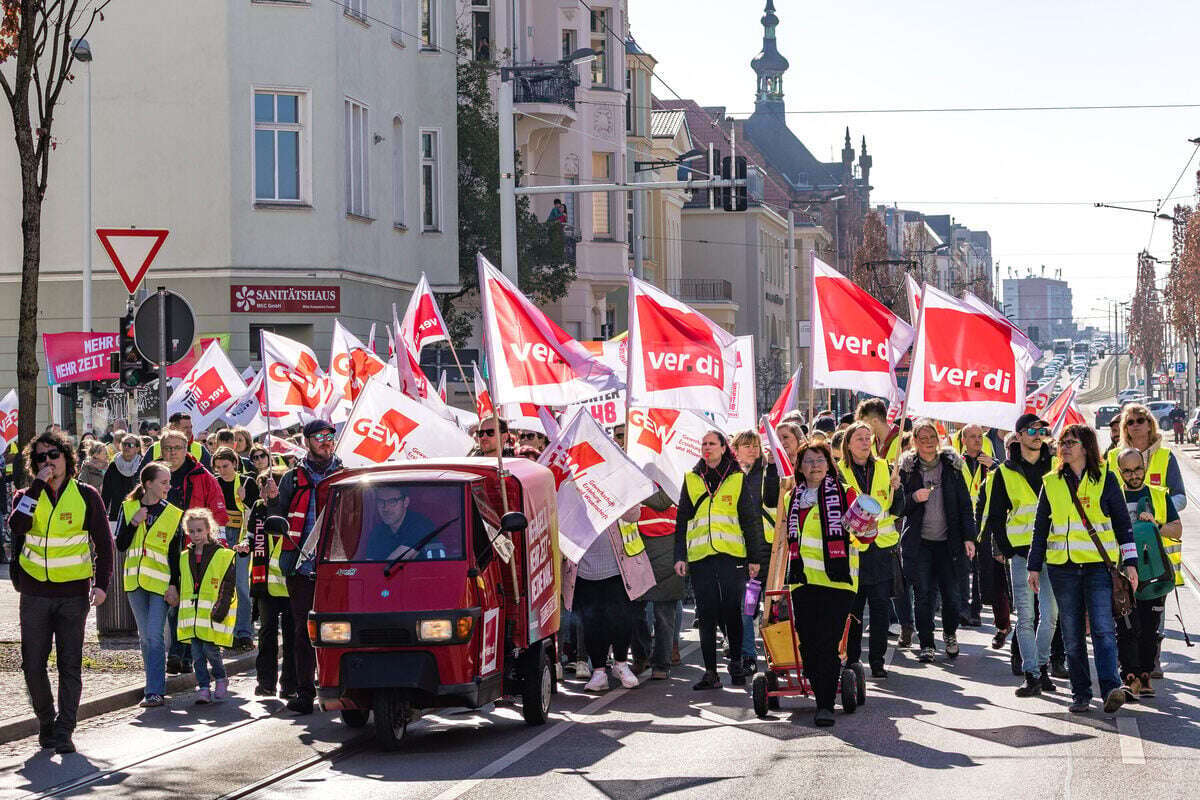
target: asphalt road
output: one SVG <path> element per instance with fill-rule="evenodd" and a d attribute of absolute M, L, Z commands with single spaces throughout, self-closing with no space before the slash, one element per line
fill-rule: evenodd
<path fill-rule="evenodd" d="M 187 695 L 173 699 L 171 709 L 123 711 L 85 722 L 75 736 L 80 754 L 53 757 L 28 740 L 0 746 L 0 797 L 70 796 L 195 798 L 237 796 L 304 798 L 463 798 L 598 797 L 914 797 L 931 792 L 953 798 L 1196 797 L 1200 769 L 1200 651 L 1185 646 L 1173 597 L 1162 658 L 1168 677 L 1156 683 L 1158 698 L 1124 708 L 1116 714 L 1069 715 L 1066 680 L 1055 695 L 1016 699 L 1007 653 L 990 650 L 990 627 L 960 632 L 961 657 L 921 666 L 912 651 L 889 650 L 889 678 L 868 681 L 868 702 L 853 715 L 838 714 L 834 729 L 814 728 L 812 700 L 788 700 L 766 720 L 756 719 L 744 689 L 696 693 L 689 687 L 701 674 L 694 630 L 685 632 L 685 662 L 669 680 L 595 696 L 582 693 L 582 681 L 565 681 L 548 725 L 529 729 L 515 708 L 428 717 L 412 727 L 403 752 L 380 754 L 360 731 L 349 730 L 329 713 L 294 719 L 276 702 L 251 700 L 252 680 L 234 679 L 235 699 L 197 710 Z M 1191 454 L 1180 454 L 1192 500 L 1184 515 L 1186 531 L 1200 530 L 1200 470 Z M 1184 618 L 1200 633 L 1200 596 L 1193 577 L 1178 596 Z"/>

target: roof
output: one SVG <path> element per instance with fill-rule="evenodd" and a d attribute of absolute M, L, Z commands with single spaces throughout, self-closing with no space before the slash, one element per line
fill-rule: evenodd
<path fill-rule="evenodd" d="M 651 114 L 651 136 L 655 138 L 663 137 L 672 138 L 678 134 L 685 121 L 685 113 L 681 110 L 653 110 Z"/>
<path fill-rule="evenodd" d="M 841 163 L 825 163 L 818 160 L 788 126 L 782 115 L 755 112 L 743 125 L 747 138 L 754 143 L 769 164 L 778 171 L 794 190 L 801 191 L 818 187 L 838 187 L 841 183 Z"/>

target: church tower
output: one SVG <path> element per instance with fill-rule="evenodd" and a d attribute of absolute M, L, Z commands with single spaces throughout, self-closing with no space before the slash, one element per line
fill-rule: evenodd
<path fill-rule="evenodd" d="M 788 69 L 789 63 L 777 50 L 775 30 L 779 20 L 775 13 L 774 0 L 768 0 L 761 20 L 764 30 L 762 50 L 750 63 L 757 77 L 757 82 L 755 112 L 769 114 L 782 114 L 784 110 L 783 73 Z"/>

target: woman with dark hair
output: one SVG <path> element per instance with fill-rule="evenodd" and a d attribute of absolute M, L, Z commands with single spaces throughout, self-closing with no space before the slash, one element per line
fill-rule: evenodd
<path fill-rule="evenodd" d="M 117 550 L 127 553 L 121 579 L 137 624 L 146 682 L 142 707 L 156 707 L 164 705 L 166 666 L 165 623 L 168 607 L 178 605 L 179 569 L 182 510 L 165 499 L 171 488 L 171 471 L 161 462 L 152 462 L 141 469 L 138 484 L 119 508 L 115 536 Z"/>
<path fill-rule="evenodd" d="M 834 725 L 834 706 L 841 663 L 838 650 L 843 630 L 858 588 L 859 553 L 862 543 L 841 524 L 855 494 L 853 489 L 847 490 L 840 481 L 831 450 L 826 443 L 805 442 L 798 451 L 795 487 L 784 496 L 788 552 L 787 582 L 792 594 L 795 626 L 805 675 L 811 685 L 817 706 L 815 721 L 817 726 L 826 727 Z"/>
<path fill-rule="evenodd" d="M 742 605 L 747 577 L 756 577 L 770 556 L 764 540 L 760 506 L 756 506 L 753 494 L 745 489 L 745 477 L 730 449 L 723 433 L 711 429 L 701 438 L 702 457 L 693 469 L 684 476 L 684 487 L 679 500 L 676 527 L 676 571 L 681 577 L 691 571 L 705 670 L 704 676 L 693 688 L 697 690 L 716 689 L 722 686 L 717 673 L 716 626 L 721 623 L 736 656 L 729 664 L 730 677 L 735 685 L 744 685 L 746 680 L 738 643 L 742 641 Z"/>
<path fill-rule="evenodd" d="M 761 508 L 764 538 L 768 546 L 774 542 L 775 524 L 780 485 L 778 469 L 771 459 L 769 451 L 763 448 L 759 434 L 751 429 L 735 434 L 731 444 L 733 452 L 746 476 L 745 481 L 746 490 L 752 494 L 755 505 Z M 753 621 L 756 616 L 743 614 L 742 658 L 745 671 L 750 674 L 757 672 L 757 655 Z"/>
<path fill-rule="evenodd" d="M 1126 700 L 1118 668 L 1115 626 L 1112 610 L 1112 585 L 1107 565 L 1121 563 L 1135 590 L 1137 585 L 1137 555 L 1129 515 L 1119 482 L 1101 459 L 1095 432 L 1084 424 L 1067 425 L 1058 439 L 1059 466 L 1043 478 L 1028 561 L 1028 584 L 1035 594 L 1039 590 L 1041 570 L 1044 562 L 1059 610 L 1059 622 L 1067 655 L 1073 699 L 1069 712 L 1085 713 L 1091 708 L 1092 688 L 1084 635 L 1090 626 L 1096 670 L 1106 713 L 1114 713 Z"/>

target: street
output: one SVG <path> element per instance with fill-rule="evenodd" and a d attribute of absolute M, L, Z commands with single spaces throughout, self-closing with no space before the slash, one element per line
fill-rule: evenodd
<path fill-rule="evenodd" d="M 401 753 L 380 753 L 367 729 L 351 730 L 330 713 L 294 718 L 277 701 L 252 698 L 253 678 L 242 676 L 230 682 L 234 697 L 220 704 L 196 708 L 190 695 L 176 695 L 167 709 L 125 710 L 82 722 L 75 738 L 80 753 L 61 757 L 37 749 L 35 738 L 0 746 L 0 794 L 6 797 L 331 797 L 489 798 L 555 796 L 625 798 L 763 796 L 801 797 L 833 793 L 847 797 L 916 796 L 934 786 L 941 796 L 1018 797 L 1192 797 L 1200 762 L 1200 662 L 1184 641 L 1176 613 L 1200 632 L 1200 600 L 1193 567 L 1187 585 L 1168 601 L 1167 637 L 1162 650 L 1166 679 L 1156 682 L 1157 698 L 1125 707 L 1116 714 L 1068 715 L 1067 681 L 1059 681 L 1057 694 L 1018 700 L 1006 651 L 991 651 L 987 610 L 982 628 L 960 630 L 961 655 L 956 661 L 919 665 L 913 652 L 888 651 L 888 678 L 868 681 L 868 703 L 851 716 L 838 712 L 836 726 L 826 731 L 814 728 L 812 700 L 788 699 L 764 721 L 755 717 L 747 691 L 727 685 L 721 692 L 694 693 L 689 685 L 701 676 L 696 631 L 684 631 L 683 660 L 669 680 L 595 696 L 582 693 L 582 679 L 562 682 L 549 725 L 529 729 L 512 707 L 428 716 L 412 727 Z M 1185 531 L 1200 530 L 1200 467 L 1191 455 L 1179 453 L 1190 502 L 1183 514 Z M 1185 549 L 1185 560 L 1200 564 L 1196 552 Z"/>

